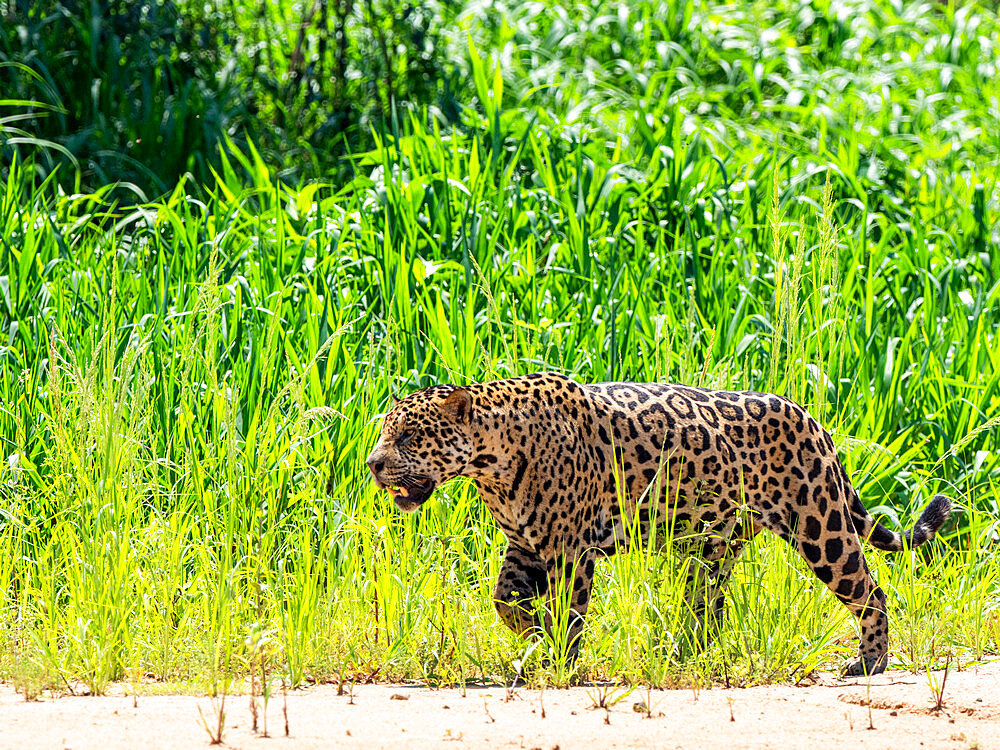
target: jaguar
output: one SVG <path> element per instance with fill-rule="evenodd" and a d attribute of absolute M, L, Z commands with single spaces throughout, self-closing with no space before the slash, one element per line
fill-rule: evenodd
<path fill-rule="evenodd" d="M 376 486 L 390 493 L 401 512 L 417 511 L 443 482 L 458 476 L 470 477 L 509 543 L 492 598 L 504 624 L 522 634 L 539 625 L 532 601 L 568 591 L 572 612 L 567 639 L 575 655 L 590 601 L 596 562 L 640 534 L 645 540 L 655 527 L 669 526 L 674 544 L 689 559 L 686 598 L 705 643 L 718 625 L 724 609 L 724 589 L 742 550 L 761 530 L 775 533 L 794 547 L 815 575 L 860 622 L 859 654 L 845 665 L 846 676 L 882 673 L 888 662 L 889 630 L 885 594 L 875 581 L 863 551 L 862 539 L 881 550 L 900 551 L 928 542 L 949 518 L 952 503 L 943 495 L 934 496 L 910 531 L 893 532 L 868 513 L 841 462 L 831 436 L 803 407 L 782 396 L 753 392 L 728 392 L 668 383 L 580 383 L 562 374 L 548 372 L 471 385 L 433 385 L 395 402 L 384 417 L 377 442 L 366 461 Z"/>

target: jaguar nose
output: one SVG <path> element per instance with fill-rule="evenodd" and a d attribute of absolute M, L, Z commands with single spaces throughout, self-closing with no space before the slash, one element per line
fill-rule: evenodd
<path fill-rule="evenodd" d="M 375 476 L 384 469 L 384 462 L 376 458 L 374 454 L 369 456 L 366 462 L 373 476 Z"/>

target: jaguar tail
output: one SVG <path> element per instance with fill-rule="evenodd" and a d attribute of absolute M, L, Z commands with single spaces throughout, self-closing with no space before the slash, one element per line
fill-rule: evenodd
<path fill-rule="evenodd" d="M 856 529 L 861 537 L 868 540 L 874 547 L 887 551 L 900 551 L 921 545 L 930 540 L 948 519 L 952 509 L 952 502 L 945 495 L 936 495 L 927 506 L 912 529 L 901 533 L 892 531 L 879 523 L 869 514 L 856 493 L 852 493 L 853 497 L 850 503 L 850 513 Z"/>

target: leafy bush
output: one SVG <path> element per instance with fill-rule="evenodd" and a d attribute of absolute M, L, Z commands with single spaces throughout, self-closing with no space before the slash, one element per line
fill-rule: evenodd
<path fill-rule="evenodd" d="M 9 167 L 14 155 L 37 157 L 36 168 L 43 174 L 63 163 L 62 180 L 92 188 L 112 182 L 129 183 L 140 196 L 165 193 L 188 171 L 200 182 L 209 180 L 224 135 L 253 138 L 266 158 L 287 180 L 339 170 L 343 154 L 372 146 L 370 131 L 399 110 L 429 103 L 454 121 L 458 111 L 442 33 L 455 13 L 454 0 L 431 0 L 426 3 L 329 0 L 298 4 L 268 2 L 212 5 L 174 0 L 135 3 L 128 0 L 61 0 L 43 3 L 16 2 L 8 6 L 0 36 L 0 85 L 7 94 L 0 104 L 0 142 L 5 146 L 0 166 Z"/>
<path fill-rule="evenodd" d="M 254 116 L 245 125 L 268 164 L 278 167 L 284 180 L 295 182 L 305 177 L 341 171 L 343 155 L 372 147 L 371 132 L 404 112 L 429 106 L 437 110 L 446 123 L 458 121 L 460 88 L 449 53 L 448 37 L 461 0 L 425 0 L 421 2 L 390 0 L 318 0 L 301 4 L 259 2 L 234 5 L 230 18 L 234 53 L 247 86 L 250 108 Z"/>
<path fill-rule="evenodd" d="M 61 174 L 66 181 L 86 184 L 131 183 L 139 194 L 164 193 L 188 170 L 204 177 L 222 134 L 233 121 L 240 107 L 231 62 L 225 53 L 225 37 L 217 36 L 209 18 L 195 19 L 181 14 L 174 2 L 132 2 L 128 0 L 58 0 L 54 2 L 16 2 L 8 6 L 0 36 L 0 85 L 8 97 L 0 111 L 0 143 L 4 143 L 2 166 L 8 167 L 14 155 L 35 157 L 38 170 L 45 172 L 66 161 L 73 168 Z"/>

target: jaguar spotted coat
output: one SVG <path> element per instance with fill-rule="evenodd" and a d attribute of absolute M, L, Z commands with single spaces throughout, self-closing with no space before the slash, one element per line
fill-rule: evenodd
<path fill-rule="evenodd" d="M 396 403 L 384 418 L 379 439 L 367 462 L 378 487 L 390 490 L 399 509 L 413 512 L 426 501 L 437 486 L 455 476 L 471 477 L 509 543 L 493 596 L 502 621 L 519 633 L 535 626 L 530 600 L 547 595 L 559 582 L 572 589 L 571 643 L 576 647 L 590 599 L 595 563 L 599 556 L 612 554 L 635 528 L 646 536 L 652 524 L 669 523 L 685 554 L 694 557 L 688 578 L 688 599 L 704 635 L 716 622 L 724 605 L 724 587 L 744 544 L 767 528 L 794 546 L 815 574 L 861 622 L 860 652 L 844 669 L 850 676 L 884 671 L 888 655 L 888 621 L 884 594 L 872 577 L 859 537 L 881 550 L 900 550 L 927 542 L 947 519 L 952 505 L 943 495 L 934 497 L 910 533 L 894 533 L 876 522 L 865 509 L 841 464 L 830 435 L 799 405 L 773 394 L 716 391 L 671 384 L 607 383 L 583 385 L 557 373 L 543 373 L 463 387 L 440 385 L 421 390 Z"/>

